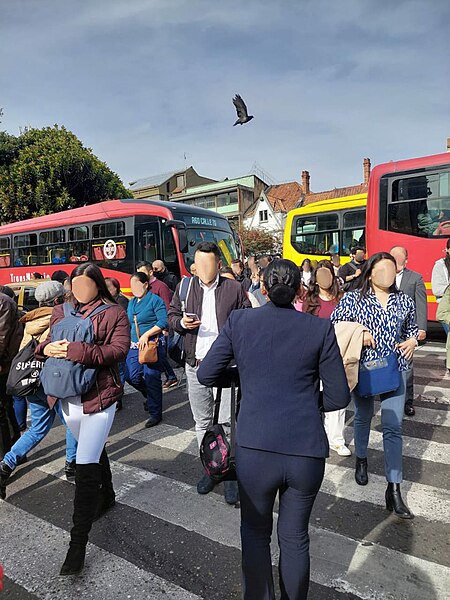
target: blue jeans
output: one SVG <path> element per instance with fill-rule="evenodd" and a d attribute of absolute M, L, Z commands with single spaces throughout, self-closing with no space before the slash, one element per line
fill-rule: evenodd
<path fill-rule="evenodd" d="M 66 428 L 66 460 L 70 462 L 74 461 L 76 457 L 77 442 L 65 423 L 59 401 L 52 410 L 49 407 L 43 389 L 40 387 L 34 395 L 27 396 L 31 415 L 31 427 L 15 442 L 10 451 L 6 453 L 3 460 L 12 469 L 16 468 L 18 460 L 24 456 L 31 450 L 38 445 L 51 429 L 57 413 Z"/>
<path fill-rule="evenodd" d="M 380 395 L 381 405 L 381 418 L 385 467 L 385 475 L 388 482 L 393 483 L 402 483 L 402 424 L 406 397 L 407 371 L 402 371 L 399 389 L 395 391 Z M 366 458 L 372 417 L 374 412 L 374 397 L 362 398 L 355 392 L 351 393 L 355 404 L 354 427 L 354 435 L 356 456 L 360 458 Z"/>
<path fill-rule="evenodd" d="M 25 397 L 21 397 L 13 396 L 13 400 L 14 410 L 16 417 L 17 422 L 19 426 L 20 431 L 26 430 L 27 422 L 26 424 L 27 412 L 27 403 Z"/>
<path fill-rule="evenodd" d="M 165 373 L 166 377 L 168 381 L 177 379 L 176 375 L 170 363 L 168 356 L 168 352 L 172 345 L 174 338 L 173 331 L 171 331 L 169 335 L 164 338 L 166 343 L 165 346 L 165 351 L 161 357 L 160 360 L 163 369 Z"/>
<path fill-rule="evenodd" d="M 442 326 L 444 330 L 446 335 L 448 335 L 449 331 L 449 325 L 446 323 L 441 323 Z"/>
<path fill-rule="evenodd" d="M 160 420 L 162 417 L 162 390 L 161 371 L 153 366 L 140 364 L 138 360 L 138 348 L 130 348 L 126 359 L 125 368 L 126 381 L 145 396 L 147 400 L 147 405 L 150 417 Z M 161 361 L 156 364 L 161 365 Z"/>

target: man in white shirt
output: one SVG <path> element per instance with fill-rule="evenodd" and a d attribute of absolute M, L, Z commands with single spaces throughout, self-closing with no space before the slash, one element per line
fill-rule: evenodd
<path fill-rule="evenodd" d="M 214 409 L 214 396 L 213 389 L 199 384 L 197 377 L 197 369 L 214 342 L 232 310 L 252 307 L 241 285 L 237 282 L 220 276 L 219 271 L 222 265 L 218 246 L 210 242 L 202 242 L 197 247 L 195 255 L 196 276 L 192 280 L 187 297 L 183 303 L 180 299 L 180 286 L 178 286 L 171 303 L 168 315 L 170 326 L 177 332 L 184 336 L 185 367 L 189 399 L 195 425 L 199 447 L 207 429 L 212 425 Z M 220 423 L 230 422 L 230 390 L 223 390 L 222 397 Z M 235 504 L 238 500 L 237 482 L 224 482 L 224 492 L 227 503 Z M 196 486 L 199 494 L 208 494 L 214 487 L 214 482 L 205 474 Z"/>

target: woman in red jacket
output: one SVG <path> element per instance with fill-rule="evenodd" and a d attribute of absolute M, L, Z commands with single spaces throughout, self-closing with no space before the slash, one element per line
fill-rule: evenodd
<path fill-rule="evenodd" d="M 66 340 L 52 341 L 52 329 L 65 315 L 62 304 L 53 309 L 48 339 L 37 347 L 35 355 L 67 360 L 97 369 L 96 382 L 86 394 L 60 400 L 66 422 L 78 442 L 76 466 L 74 510 L 70 546 L 60 574 L 67 575 L 77 573 L 83 568 L 88 535 L 94 520 L 115 503 L 115 499 L 110 468 L 105 446 L 115 415 L 115 404 L 122 396 L 123 390 L 118 371 L 118 363 L 124 360 L 130 347 L 130 330 L 126 313 L 113 300 L 100 269 L 95 265 L 86 263 L 75 268 L 70 277 L 72 294 L 74 299 L 73 312 L 85 319 L 104 304 L 109 308 L 93 314 L 94 344 L 78 341 L 70 342 Z M 49 396 L 48 401 L 51 408 L 59 399 Z"/>

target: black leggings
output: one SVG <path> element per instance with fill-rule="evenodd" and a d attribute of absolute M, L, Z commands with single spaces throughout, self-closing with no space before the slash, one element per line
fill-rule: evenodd
<path fill-rule="evenodd" d="M 3 459 L 4 455 L 10 450 L 12 446 L 20 437 L 20 430 L 16 418 L 14 410 L 12 397 L 6 394 L 6 387 L 7 375 L 0 375 L 0 460 Z"/>
<path fill-rule="evenodd" d="M 242 563 L 245 600 L 271 600 L 275 599 L 270 548 L 270 541 L 272 530 L 273 508 L 277 493 L 279 494 L 278 540 L 280 549 L 279 571 L 282 600 L 306 600 L 308 592 L 310 567 L 308 526 L 312 508 L 323 479 L 326 459 L 287 455 L 236 446 L 236 458 L 241 507 L 241 525 Z"/>

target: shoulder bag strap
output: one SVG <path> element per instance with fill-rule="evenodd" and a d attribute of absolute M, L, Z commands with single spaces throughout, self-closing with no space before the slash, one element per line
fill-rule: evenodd
<path fill-rule="evenodd" d="M 213 425 L 214 425 L 218 424 L 220 408 L 222 393 L 222 388 L 217 388 L 217 392 L 215 400 L 215 404 L 213 420 Z"/>
<path fill-rule="evenodd" d="M 136 333 L 139 340 L 140 337 L 140 332 L 136 314 L 133 315 L 136 331 Z"/>
<path fill-rule="evenodd" d="M 231 387 L 231 423 L 230 446 L 230 459 L 233 463 L 235 459 L 236 430 L 236 386 L 235 382 L 232 382 Z M 238 390 L 238 400 L 240 393 Z"/>

